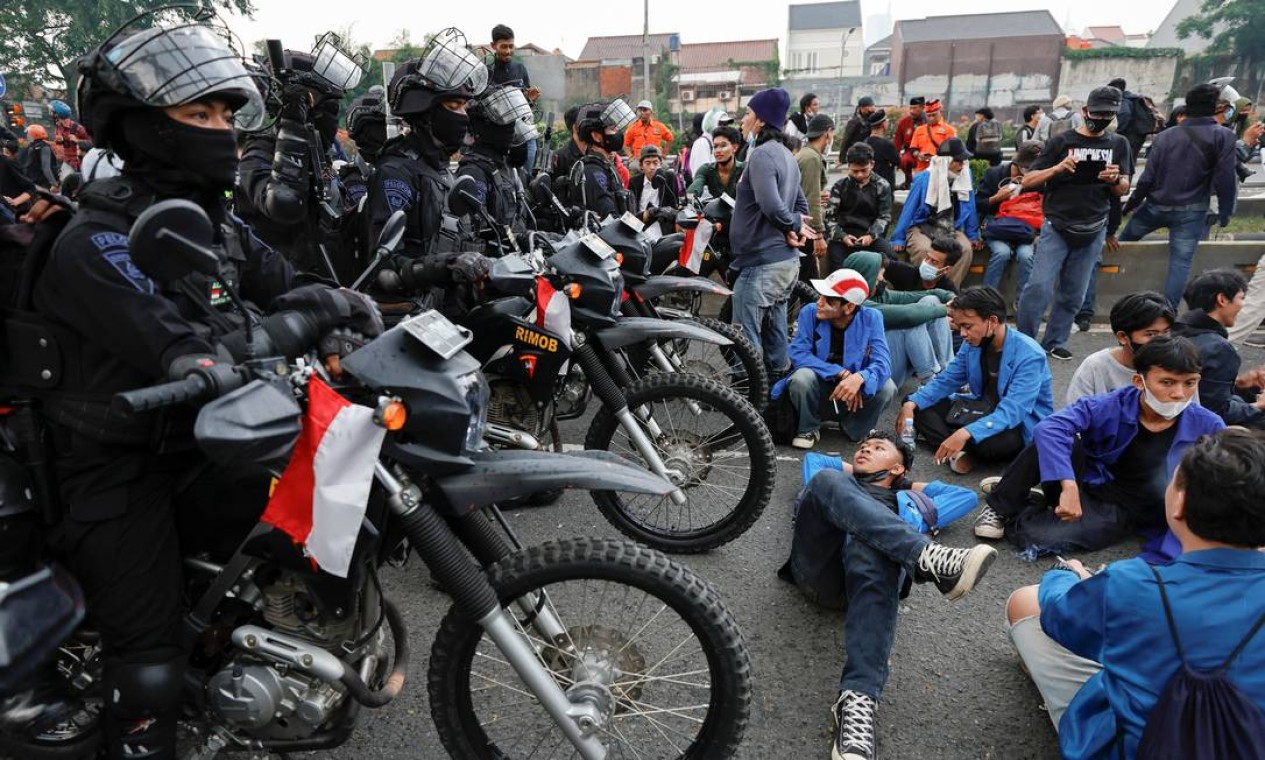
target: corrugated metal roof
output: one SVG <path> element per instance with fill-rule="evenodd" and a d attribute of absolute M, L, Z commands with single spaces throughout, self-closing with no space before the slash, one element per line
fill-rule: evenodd
<path fill-rule="evenodd" d="M 789 30 L 794 31 L 853 28 L 862 26 L 861 8 L 859 0 L 850 0 L 843 2 L 831 2 L 808 4 L 793 4 L 789 6 Z"/>
<path fill-rule="evenodd" d="M 584 61 L 611 59 L 624 59 L 639 58 L 643 56 L 642 34 L 613 36 L 590 37 L 577 60 Z M 669 38 L 679 33 L 649 34 L 649 43 L 652 57 L 669 47 Z"/>
<path fill-rule="evenodd" d="M 1063 38 L 1064 32 L 1048 10 L 929 17 L 917 20 L 902 20 L 896 22 L 903 43 L 972 39 L 1005 38 L 1055 35 Z"/>
<path fill-rule="evenodd" d="M 681 45 L 679 56 L 679 64 L 683 72 L 710 71 L 720 71 L 732 69 L 728 62 L 760 62 L 772 60 L 777 56 L 778 39 L 766 39 L 705 43 L 694 43 Z"/>

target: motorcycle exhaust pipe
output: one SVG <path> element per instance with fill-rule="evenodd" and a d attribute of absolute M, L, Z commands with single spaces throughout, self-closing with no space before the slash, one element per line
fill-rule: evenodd
<path fill-rule="evenodd" d="M 541 444 L 534 436 L 513 428 L 493 423 L 487 423 L 484 430 L 484 437 L 487 442 L 526 450 L 541 450 Z"/>

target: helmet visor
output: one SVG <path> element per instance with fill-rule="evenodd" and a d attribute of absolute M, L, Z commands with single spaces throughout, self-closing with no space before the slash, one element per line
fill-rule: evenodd
<path fill-rule="evenodd" d="M 219 94 L 229 99 L 235 107 L 238 127 L 247 130 L 258 128 L 265 114 L 262 96 L 238 53 L 212 28 L 201 25 L 187 25 L 175 28 L 151 28 L 126 37 L 104 54 L 107 76 L 115 81 L 108 83 L 150 107 L 164 107 L 181 105 Z"/>
<path fill-rule="evenodd" d="M 480 103 L 488 120 L 496 124 L 507 125 L 515 121 L 530 117 L 532 113 L 531 105 L 520 88 L 510 85 L 504 85 L 493 89 L 480 99 Z"/>
<path fill-rule="evenodd" d="M 433 39 L 418 67 L 418 73 L 425 77 L 436 89 L 445 90 L 468 89 L 471 95 L 477 96 L 487 88 L 488 80 L 488 70 L 481 60 L 464 47 L 457 33 L 441 33 Z"/>
<path fill-rule="evenodd" d="M 626 102 L 617 98 L 604 109 L 601 115 L 602 122 L 608 127 L 613 127 L 621 132 L 636 120 L 636 115 Z"/>
<path fill-rule="evenodd" d="M 534 141 L 540 137 L 540 132 L 535 122 L 529 119 L 520 119 L 514 123 L 514 132 L 511 141 L 511 147 L 517 147 L 530 141 Z"/>
<path fill-rule="evenodd" d="M 358 61 L 345 53 L 326 35 L 313 52 L 314 63 L 311 72 L 344 91 L 354 89 L 363 78 L 364 70 Z"/>

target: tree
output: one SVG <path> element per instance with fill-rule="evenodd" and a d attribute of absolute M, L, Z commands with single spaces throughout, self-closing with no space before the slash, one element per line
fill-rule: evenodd
<path fill-rule="evenodd" d="M 79 83 L 75 62 L 125 23 L 145 10 L 170 4 L 170 0 L 6 0 L 0 3 L 0 39 L 6 42 L 0 49 L 0 70 L 26 76 L 32 81 L 73 93 Z M 203 5 L 224 10 L 234 10 L 249 16 L 254 11 L 252 0 L 202 0 Z"/>
<path fill-rule="evenodd" d="M 1185 19 L 1178 25 L 1178 36 L 1184 39 L 1193 35 L 1211 40 L 1208 55 L 1225 58 L 1239 62 L 1241 67 L 1238 74 L 1246 80 L 1244 91 L 1248 92 L 1261 85 L 1260 68 L 1265 59 L 1265 0 L 1205 0 L 1198 14 Z"/>

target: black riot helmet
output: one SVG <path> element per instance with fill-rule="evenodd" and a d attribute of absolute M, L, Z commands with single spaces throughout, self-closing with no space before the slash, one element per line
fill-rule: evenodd
<path fill-rule="evenodd" d="M 348 109 L 346 120 L 348 134 L 355 143 L 359 152 L 370 162 L 375 161 L 386 140 L 386 119 L 382 92 L 371 92 L 353 100 Z"/>
<path fill-rule="evenodd" d="M 636 115 L 626 102 L 618 98 L 608 102 L 599 102 L 581 106 L 576 118 L 577 134 L 584 143 L 592 143 L 591 132 L 604 132 L 609 128 L 622 137 L 624 130 L 636 120 Z"/>
<path fill-rule="evenodd" d="M 116 31 L 106 41 L 77 62 L 80 79 L 76 98 L 81 122 L 93 134 L 95 146 L 110 149 L 128 162 L 134 153 L 122 120 L 127 112 L 178 106 L 213 97 L 226 101 L 234 110 L 237 128 L 247 130 L 257 128 L 265 119 L 264 103 L 258 87 L 230 33 L 209 10 L 198 6 L 173 6 L 141 14 Z"/>
<path fill-rule="evenodd" d="M 388 88 L 388 97 L 391 113 L 407 120 L 429 112 L 443 99 L 454 98 L 468 100 L 478 97 L 486 89 L 488 81 L 487 67 L 466 47 L 464 34 L 452 27 L 434 35 L 421 56 L 407 61 L 397 67 Z"/>
<path fill-rule="evenodd" d="M 512 85 L 504 85 L 490 89 L 482 96 L 468 105 L 467 110 L 476 145 L 484 145 L 505 156 L 516 144 L 515 140 L 519 129 L 517 125 L 532 117 L 531 105 L 521 89 Z"/>

